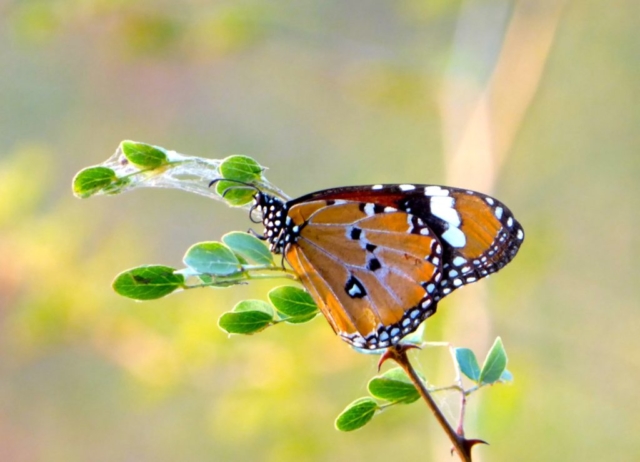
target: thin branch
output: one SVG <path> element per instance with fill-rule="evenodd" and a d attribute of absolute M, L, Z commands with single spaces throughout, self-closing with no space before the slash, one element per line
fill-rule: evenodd
<path fill-rule="evenodd" d="M 431 396 L 426 386 L 413 367 L 408 359 L 407 352 L 408 347 L 403 345 L 395 345 L 387 350 L 380 361 L 382 362 L 387 359 L 393 359 L 405 372 L 412 382 L 453 445 L 452 452 L 455 452 L 463 462 L 472 462 L 471 451 L 472 447 L 476 444 L 486 442 L 475 439 L 466 439 L 461 431 L 456 432 L 451 426 L 444 416 Z M 461 393 L 465 401 L 465 393 Z"/>

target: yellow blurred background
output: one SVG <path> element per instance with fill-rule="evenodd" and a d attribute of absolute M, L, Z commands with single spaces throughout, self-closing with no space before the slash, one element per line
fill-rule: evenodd
<path fill-rule="evenodd" d="M 497 334 L 504 340 L 515 381 L 472 395 L 467 423 L 467 435 L 488 440 L 492 445 L 475 449 L 478 461 L 640 461 L 640 399 L 640 283 L 638 279 L 640 212 L 640 43 L 637 32 L 640 5 L 636 0 L 596 1 L 400 0 L 393 2 L 339 1 L 178 1 L 32 0 L 0 3 L 0 461 L 324 461 L 449 460 L 447 441 L 422 403 L 393 408 L 356 433 L 338 433 L 332 420 L 351 401 L 366 394 L 366 383 L 376 372 L 377 357 L 358 355 L 336 337 L 322 318 L 300 326 L 278 326 L 251 337 L 228 337 L 216 326 L 218 316 L 244 298 L 263 298 L 277 280 L 222 290 L 195 290 L 140 304 L 118 297 L 109 286 L 117 272 L 149 262 L 179 267 L 183 253 L 191 244 L 250 226 L 245 212 L 176 190 L 142 190 L 120 196 L 81 201 L 71 196 L 71 178 L 80 169 L 107 159 L 123 139 L 139 140 L 191 155 L 217 158 L 246 153 L 270 168 L 266 176 L 292 196 L 338 185 L 407 182 L 456 185 L 493 193 L 512 209 L 528 233 L 520 255 L 500 274 L 448 297 L 427 326 L 427 339 L 472 347 L 481 358 Z M 421 372 L 436 384 L 450 384 L 453 375 L 446 352 L 428 349 L 414 355 Z M 456 418 L 455 399 L 441 400 L 447 417 Z"/>

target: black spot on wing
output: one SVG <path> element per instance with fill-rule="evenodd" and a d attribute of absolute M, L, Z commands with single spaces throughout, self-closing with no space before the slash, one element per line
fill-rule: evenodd
<path fill-rule="evenodd" d="M 367 264 L 367 268 L 371 271 L 375 271 L 381 268 L 381 264 L 379 260 L 377 258 L 373 258 L 369 260 Z"/>
<path fill-rule="evenodd" d="M 362 233 L 362 229 L 355 227 L 351 229 L 350 236 L 351 239 L 356 240 L 360 239 L 360 237 Z"/>
<path fill-rule="evenodd" d="M 367 294 L 366 290 L 360 280 L 359 280 L 354 276 L 352 274 L 345 284 L 345 290 L 348 295 L 352 298 L 364 298 Z"/>

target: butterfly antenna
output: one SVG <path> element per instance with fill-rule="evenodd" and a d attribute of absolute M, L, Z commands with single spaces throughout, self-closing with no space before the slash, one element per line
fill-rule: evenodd
<path fill-rule="evenodd" d="M 233 189 L 243 187 L 254 189 L 257 193 L 261 192 L 259 188 L 252 184 L 237 180 L 228 179 L 222 178 L 218 178 L 211 181 L 208 186 L 211 187 L 221 181 L 225 181 L 239 184 L 241 186 L 230 186 L 225 189 L 221 195 L 221 197 L 225 197 L 227 193 Z"/>
<path fill-rule="evenodd" d="M 261 234 L 260 234 L 251 228 L 247 230 L 247 233 L 260 240 L 265 241 L 267 238 Z"/>
<path fill-rule="evenodd" d="M 249 216 L 251 221 L 254 223 L 259 224 L 257 223 L 262 223 L 262 220 L 260 219 L 254 218 L 254 211 L 260 206 L 258 205 L 260 204 L 257 203 L 253 204 L 249 211 Z M 267 238 L 263 238 L 263 240 L 265 239 Z"/>

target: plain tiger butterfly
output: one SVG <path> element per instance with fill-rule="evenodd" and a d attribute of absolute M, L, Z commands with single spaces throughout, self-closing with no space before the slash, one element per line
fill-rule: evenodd
<path fill-rule="evenodd" d="M 315 192 L 286 202 L 260 191 L 254 195 L 254 208 L 261 212 L 265 230 L 262 239 L 269 242 L 271 251 L 284 256 L 337 334 L 357 348 L 380 349 L 396 344 L 405 336 L 417 329 L 421 322 L 435 313 L 438 301 L 459 287 L 472 283 L 499 270 L 514 258 L 524 238 L 523 229 L 506 206 L 494 198 L 474 191 L 443 186 L 402 184 L 342 187 Z"/>

